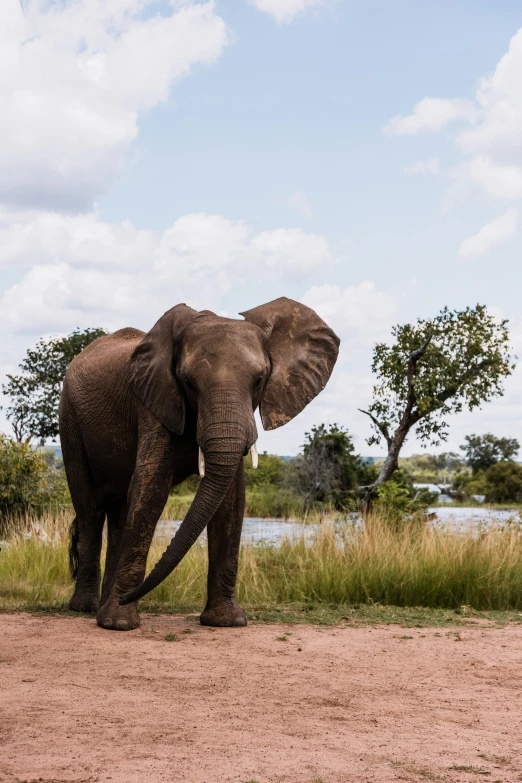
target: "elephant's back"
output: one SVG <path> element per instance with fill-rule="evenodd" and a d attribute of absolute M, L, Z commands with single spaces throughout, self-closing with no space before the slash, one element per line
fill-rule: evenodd
<path fill-rule="evenodd" d="M 116 391 L 116 386 L 121 383 L 129 383 L 132 352 L 144 335 L 142 331 L 132 328 L 124 328 L 113 333 L 99 337 L 74 358 L 67 370 L 64 381 L 64 386 L 71 395 L 78 395 L 79 404 L 83 395 L 87 393 L 96 397 L 100 394 L 105 394 Z"/>
<path fill-rule="evenodd" d="M 133 328 L 125 328 L 111 334 L 102 336 L 89 345 L 71 362 L 65 375 L 61 405 L 61 417 L 65 415 L 73 416 L 81 432 L 83 442 L 88 452 L 95 451 L 98 455 L 100 445 L 113 456 L 134 451 L 137 434 L 137 420 L 139 401 L 131 389 L 130 382 L 132 352 L 145 333 Z"/>
<path fill-rule="evenodd" d="M 90 367 L 90 369 L 108 362 L 115 363 L 130 361 L 130 355 L 146 333 L 132 327 L 126 327 L 112 333 L 99 337 L 91 343 L 74 358 L 68 368 L 66 376 L 80 372 L 82 367 Z"/>

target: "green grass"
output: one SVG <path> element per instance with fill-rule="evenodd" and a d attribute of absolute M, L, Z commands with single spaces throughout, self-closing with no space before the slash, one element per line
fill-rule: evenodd
<path fill-rule="evenodd" d="M 361 624 L 387 622 L 424 626 L 473 623 L 481 616 L 499 623 L 522 618 L 522 553 L 522 537 L 517 529 L 493 530 L 485 536 L 410 525 L 396 533 L 379 518 L 369 520 L 364 531 L 345 524 L 322 523 L 310 544 L 303 539 L 285 540 L 280 546 L 244 545 L 241 550 L 237 597 L 254 621 L 270 621 Z M 67 560 L 67 517 L 42 519 L 39 531 L 29 524 L 30 530 L 11 536 L 0 552 L 0 607 L 4 610 L 65 611 L 72 589 Z M 142 611 L 199 612 L 205 603 L 207 563 L 206 547 L 196 544 L 171 576 L 141 603 Z M 151 549 L 149 568 L 160 556 L 166 542 L 156 538 Z"/>
<path fill-rule="evenodd" d="M 290 491 L 271 485 L 264 485 L 257 487 L 247 488 L 246 495 L 245 517 L 278 518 L 287 519 L 293 517 L 302 517 L 304 513 L 304 504 L 303 500 Z M 176 520 L 184 517 L 194 498 L 195 492 L 181 495 L 172 494 L 169 498 L 162 515 L 163 519 Z"/>

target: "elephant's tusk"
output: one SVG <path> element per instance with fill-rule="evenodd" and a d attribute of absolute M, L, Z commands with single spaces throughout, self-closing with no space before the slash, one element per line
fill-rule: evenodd
<path fill-rule="evenodd" d="M 199 471 L 200 476 L 202 479 L 205 475 L 205 462 L 204 455 L 200 447 L 199 449 L 198 461 Z"/>
<path fill-rule="evenodd" d="M 257 469 L 258 465 L 258 457 L 257 446 L 255 442 L 251 447 L 250 452 L 252 460 L 252 465 L 253 469 Z"/>

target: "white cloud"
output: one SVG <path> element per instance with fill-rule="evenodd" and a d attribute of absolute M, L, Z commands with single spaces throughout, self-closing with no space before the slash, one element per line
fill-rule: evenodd
<path fill-rule="evenodd" d="M 0 214 L 0 265 L 28 267 L 28 271 L 19 283 L 8 289 L 0 301 L 0 322 L 7 331 L 35 334 L 69 330 L 74 327 L 100 324 L 113 329 L 127 324 L 149 326 L 161 312 L 179 301 L 186 301 L 196 307 L 220 309 L 223 296 L 229 291 L 232 282 L 264 281 L 268 270 L 273 281 L 321 267 L 333 260 L 327 239 L 296 229 L 277 229 L 256 234 L 243 221 L 233 221 L 217 215 L 191 214 L 183 216 L 162 233 L 138 229 L 129 221 L 114 224 L 103 222 L 96 213 L 71 216 L 54 213 L 6 213 Z"/>
<path fill-rule="evenodd" d="M 421 132 L 438 132 L 452 122 L 459 120 L 474 122 L 477 115 L 477 111 L 472 102 L 466 99 L 455 99 L 425 98 L 414 106 L 413 113 L 407 116 L 397 115 L 393 117 L 385 128 L 386 132 L 397 135 L 415 135 Z"/>
<path fill-rule="evenodd" d="M 511 39 L 508 50 L 498 63 L 492 75 L 479 81 L 474 100 L 426 98 L 418 102 L 409 116 L 395 116 L 386 127 L 389 132 L 401 135 L 413 135 L 423 130 L 440 131 L 452 121 L 461 121 L 455 132 L 454 138 L 456 149 L 464 158 L 450 173 L 452 181 L 446 195 L 447 204 L 465 200 L 478 195 L 486 196 L 489 200 L 518 201 L 522 200 L 522 83 L 520 77 L 522 70 L 522 27 Z M 476 235 L 461 242 L 459 255 L 465 259 L 484 253 L 491 247 L 510 238 L 516 232 L 517 210 L 509 210 L 504 215 L 493 220 Z M 406 173 L 418 173 L 416 167 L 406 167 Z"/>
<path fill-rule="evenodd" d="M 511 40 L 508 51 L 501 59 L 492 75 L 480 81 L 473 101 L 462 99 L 425 98 L 415 105 L 412 113 L 405 117 L 397 114 L 386 127 L 387 131 L 401 135 L 413 135 L 423 130 L 440 131 L 450 122 L 460 120 L 462 126 L 456 131 L 455 140 L 458 150 L 467 156 L 471 156 L 465 165 L 469 176 L 480 182 L 491 195 L 510 198 L 520 196 L 522 176 L 522 90 L 520 76 L 522 69 L 522 27 Z M 461 168 L 457 176 L 464 174 Z"/>
<path fill-rule="evenodd" d="M 437 175 L 440 171 L 440 162 L 438 157 L 434 157 L 424 161 L 418 161 L 414 164 L 405 167 L 404 172 L 410 175 L 422 174 Z"/>
<path fill-rule="evenodd" d="M 517 209 L 513 208 L 481 228 L 479 232 L 463 241 L 460 245 L 459 252 L 459 256 L 464 259 L 471 259 L 483 254 L 498 245 L 503 244 L 511 238 L 517 232 L 519 214 Z"/>
<path fill-rule="evenodd" d="M 497 163 L 488 155 L 477 155 L 462 167 L 461 171 L 455 174 L 456 180 L 462 179 L 472 187 L 478 187 L 494 198 L 513 199 L 522 199 L 522 166 L 511 163 Z"/>
<path fill-rule="evenodd" d="M 172 85 L 190 72 L 192 65 L 216 61 L 227 42 L 227 31 L 223 20 L 215 14 L 214 2 L 177 4 L 164 16 L 157 15 L 154 0 L 65 0 L 59 3 L 37 0 L 22 5 L 18 0 L 3 0 L 0 9 L 0 201 L 12 204 L 69 210 L 90 208 L 95 197 L 108 189 L 121 169 L 129 146 L 137 134 L 137 120 L 140 113 L 167 99 Z"/>
<path fill-rule="evenodd" d="M 259 10 L 272 15 L 279 24 L 291 22 L 296 16 L 313 7 L 321 5 L 326 0 L 251 0 L 254 6 Z"/>
<path fill-rule="evenodd" d="M 267 266 L 272 267 L 290 269 L 295 273 L 304 272 L 310 268 L 320 266 L 331 258 L 328 242 L 324 237 L 312 234 L 308 234 L 299 229 L 276 229 L 271 231 L 262 232 L 253 239 L 252 247 Z"/>
<path fill-rule="evenodd" d="M 492 76 L 480 81 L 476 97 L 480 110 L 480 121 L 474 128 L 462 130 L 457 137 L 458 146 L 466 153 L 484 152 L 488 151 L 497 154 L 505 159 L 506 155 L 516 154 L 519 161 L 522 150 L 522 89 L 520 77 L 522 70 L 522 27 L 511 39 L 507 53 L 500 60 Z"/>
<path fill-rule="evenodd" d="M 389 331 L 396 318 L 397 306 L 395 300 L 390 295 L 376 289 L 372 281 L 363 281 L 359 285 L 342 288 L 333 284 L 326 284 L 310 288 L 302 298 L 303 303 L 312 308 L 336 331 L 344 345 L 343 350 L 346 350 L 355 343 L 359 345 L 369 346 L 376 341 L 384 339 L 389 336 Z"/>
<path fill-rule="evenodd" d="M 312 206 L 307 196 L 299 190 L 296 190 L 291 196 L 288 201 L 288 203 L 292 209 L 308 218 L 312 218 L 314 213 Z"/>

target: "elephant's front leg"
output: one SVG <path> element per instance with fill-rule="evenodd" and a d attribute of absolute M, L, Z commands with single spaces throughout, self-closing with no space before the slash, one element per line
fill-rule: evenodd
<path fill-rule="evenodd" d="M 128 495 L 128 513 L 122 538 L 119 558 L 113 583 L 108 598 L 97 613 L 97 624 L 103 628 L 115 630 L 131 630 L 140 626 L 137 602 L 124 606 L 119 605 L 119 597 L 139 585 L 144 579 L 147 557 L 157 522 L 167 501 L 171 484 L 172 456 L 168 443 L 163 449 L 158 449 L 158 443 L 150 442 L 150 448 L 146 442 L 140 448 Z"/>
<path fill-rule="evenodd" d="M 241 460 L 236 476 L 226 497 L 209 524 L 207 529 L 209 560 L 207 605 L 200 618 L 200 624 L 214 626 L 245 626 L 247 622 L 246 615 L 235 599 L 235 588 L 237 577 L 239 551 L 245 504 L 245 485 L 243 461 Z"/>

